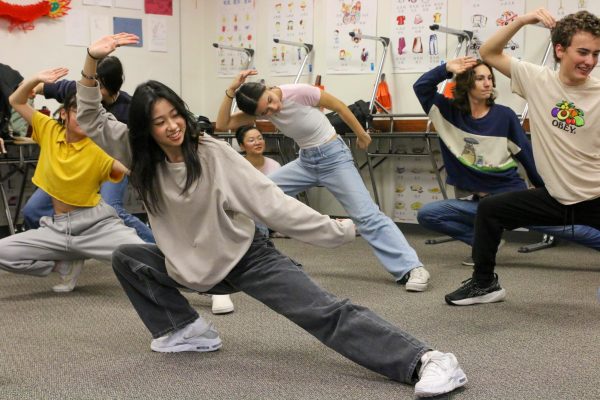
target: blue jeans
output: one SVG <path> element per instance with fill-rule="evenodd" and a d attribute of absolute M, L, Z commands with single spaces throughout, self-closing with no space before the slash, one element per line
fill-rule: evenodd
<path fill-rule="evenodd" d="M 141 239 L 148 243 L 155 243 L 155 240 L 149 227 L 138 218 L 126 211 L 123 206 L 123 200 L 126 194 L 128 180 L 126 176 L 122 181 L 117 183 L 105 182 L 101 187 L 100 192 L 102 199 L 116 210 L 118 215 L 128 227 L 133 228 Z M 34 192 L 23 208 L 23 216 L 26 229 L 36 229 L 40 226 L 38 221 L 45 216 L 52 216 L 54 213 L 51 197 L 42 190 L 38 188 Z"/>
<path fill-rule="evenodd" d="M 437 232 L 447 235 L 463 242 L 470 246 L 473 244 L 475 217 L 479 206 L 479 201 L 475 200 L 443 200 L 424 205 L 419 211 L 417 217 L 419 224 L 428 229 Z M 572 233 L 570 226 L 528 226 L 527 228 L 531 230 L 554 236 L 553 237 L 571 241 L 600 251 L 600 231 L 592 227 L 584 225 L 575 225 Z"/>
<path fill-rule="evenodd" d="M 340 299 L 322 289 L 295 263 L 277 250 L 269 239 L 256 231 L 253 242 L 247 252 L 221 283 L 212 288 L 208 293 L 224 294 L 242 291 L 298 325 L 327 346 L 360 365 L 394 380 L 411 384 L 415 382 L 415 370 L 423 354 L 431 349 L 417 339 L 384 320 L 367 308 L 352 303 L 347 299 Z M 165 265 L 165 257 L 156 245 L 122 245 L 113 253 L 113 268 L 120 283 L 144 324 L 155 338 L 179 329 L 196 320 L 199 316 L 179 290 L 182 286 L 168 276 Z"/>
<path fill-rule="evenodd" d="M 378 207 L 373 201 L 354 163 L 350 150 L 339 136 L 338 138 L 320 146 L 300 150 L 299 158 L 283 166 L 269 176 L 287 195 L 294 196 L 309 188 L 319 185 L 326 187 L 341 204 L 356 225 L 359 233 L 369 243 L 380 262 L 398 281 L 411 270 L 422 265 L 415 251 L 409 244 L 403 234 L 392 220 L 380 211 Z"/>

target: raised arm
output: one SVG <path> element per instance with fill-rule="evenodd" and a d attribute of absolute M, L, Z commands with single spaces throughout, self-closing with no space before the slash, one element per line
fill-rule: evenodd
<path fill-rule="evenodd" d="M 17 112 L 31 125 L 33 116 L 36 111 L 28 102 L 29 97 L 36 86 L 40 83 L 52 83 L 65 76 L 68 72 L 67 68 L 60 67 L 41 71 L 34 76 L 23 81 L 11 95 L 9 98 L 10 106 Z"/>
<path fill-rule="evenodd" d="M 509 41 L 523 26 L 527 25 L 540 23 L 549 28 L 553 28 L 556 22 L 550 13 L 544 7 L 517 17 L 514 21 L 503 27 L 494 33 L 480 48 L 480 54 L 483 60 L 509 78 L 511 77 L 511 61 L 512 57 L 503 51 L 506 45 Z"/>
<path fill-rule="evenodd" d="M 357 137 L 357 147 L 363 150 L 366 150 L 371 142 L 371 138 L 351 111 L 342 101 L 325 91 L 321 91 L 321 94 L 318 106 L 337 112 L 341 119 L 350 127 Z"/>
<path fill-rule="evenodd" d="M 129 131 L 126 125 L 116 119 L 112 114 L 107 112 L 101 104 L 101 96 L 99 87 L 95 78 L 97 61 L 113 52 L 118 47 L 125 45 L 137 43 L 139 39 L 136 35 L 125 33 L 105 36 L 88 47 L 84 65 L 81 72 L 82 78 L 77 84 L 77 92 L 78 110 L 77 119 L 79 124 L 89 137 L 111 156 L 126 165 L 130 166 L 131 154 L 128 136 Z"/>
<path fill-rule="evenodd" d="M 233 80 L 223 94 L 223 99 L 220 106 L 216 122 L 216 131 L 222 131 L 235 130 L 240 126 L 254 123 L 256 117 L 244 113 L 239 111 L 231 115 L 231 107 L 236 91 L 246 80 L 248 76 L 255 75 L 259 72 L 255 70 L 244 70 L 239 73 Z"/>

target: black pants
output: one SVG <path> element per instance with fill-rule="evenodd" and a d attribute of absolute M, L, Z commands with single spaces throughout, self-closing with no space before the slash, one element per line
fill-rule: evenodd
<path fill-rule="evenodd" d="M 509 192 L 484 198 L 480 201 L 475 222 L 475 234 L 472 249 L 472 255 L 475 263 L 473 278 L 483 284 L 489 284 L 493 279 L 496 255 L 503 231 L 526 226 L 536 225 L 540 226 L 563 225 L 568 230 L 573 224 L 584 224 L 600 229 L 600 198 L 566 206 L 555 200 L 544 187 L 522 191 Z"/>

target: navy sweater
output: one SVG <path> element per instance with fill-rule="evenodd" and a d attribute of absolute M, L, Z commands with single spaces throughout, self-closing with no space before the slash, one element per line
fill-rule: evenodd
<path fill-rule="evenodd" d="M 45 83 L 43 91 L 44 97 L 48 99 L 54 99 L 62 104 L 68 93 L 76 91 L 76 81 L 66 80 L 61 80 L 54 83 Z M 129 111 L 131 100 L 131 96 L 127 93 L 123 91 L 120 91 L 116 101 L 109 105 L 102 103 L 103 107 L 114 116 L 117 120 L 126 124 L 128 123 Z"/>
<path fill-rule="evenodd" d="M 415 92 L 423 108 L 435 126 L 440 138 L 441 152 L 447 174 L 447 183 L 466 191 L 490 193 L 491 194 L 526 189 L 526 184 L 518 174 L 516 159 L 522 164 L 531 183 L 537 187 L 543 186 L 543 182 L 536 170 L 530 143 L 514 111 L 507 107 L 495 104 L 484 117 L 476 119 L 458 109 L 453 102 L 437 92 L 437 85 L 450 77 L 446 69 L 446 64 L 442 64 L 421 76 L 413 86 Z"/>

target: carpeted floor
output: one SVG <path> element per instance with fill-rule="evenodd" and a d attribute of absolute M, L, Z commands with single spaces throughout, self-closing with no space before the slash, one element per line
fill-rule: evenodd
<path fill-rule="evenodd" d="M 50 290 L 57 277 L 42 279 L 0 272 L 0 399 L 387 399 L 412 399 L 413 388 L 388 380 L 342 358 L 291 323 L 242 293 L 233 295 L 236 311 L 226 316 L 210 316 L 210 298 L 186 293 L 195 307 L 217 325 L 225 345 L 216 353 L 157 354 L 149 351 L 150 338 L 108 266 L 89 260 L 75 292 L 57 295 Z M 373 309 L 383 317 L 436 348 L 456 353 L 469 379 L 468 386 L 449 397 L 455 399 L 600 399 L 600 305 L 596 294 L 600 281 L 599 253 L 574 245 L 563 244 L 540 252 L 521 254 L 515 250 L 522 244 L 511 238 L 498 255 L 498 272 L 508 297 L 504 303 L 469 307 L 449 307 L 442 298 L 470 275 L 470 269 L 459 263 L 469 253 L 466 246 L 455 241 L 433 246 L 422 244 L 429 235 L 417 229 L 406 234 L 433 276 L 429 292 L 409 293 L 392 281 L 361 238 L 352 244 L 331 251 L 287 239 L 276 239 L 277 248 L 303 263 L 309 274 L 331 292 Z"/>

